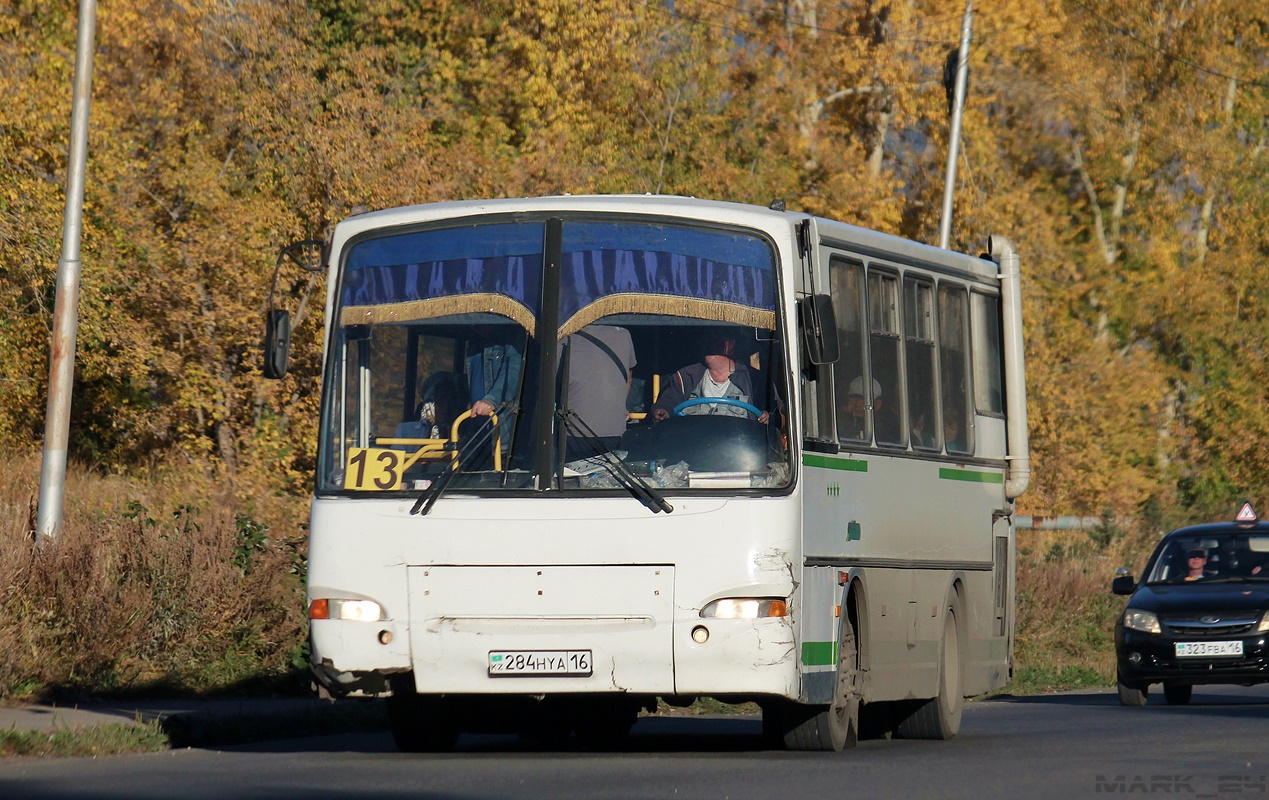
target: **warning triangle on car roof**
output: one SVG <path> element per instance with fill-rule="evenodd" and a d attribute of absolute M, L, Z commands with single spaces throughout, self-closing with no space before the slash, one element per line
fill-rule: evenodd
<path fill-rule="evenodd" d="M 1235 521 L 1241 523 L 1254 523 L 1258 521 L 1258 516 L 1250 502 L 1244 502 L 1244 503 L 1236 516 Z"/>

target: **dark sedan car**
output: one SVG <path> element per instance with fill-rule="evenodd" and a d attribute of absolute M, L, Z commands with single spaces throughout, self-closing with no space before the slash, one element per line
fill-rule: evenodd
<path fill-rule="evenodd" d="M 1149 685 L 1161 682 L 1167 703 L 1187 704 L 1195 684 L 1256 684 L 1269 680 L 1269 523 L 1260 523 L 1246 504 L 1237 522 L 1196 525 L 1174 530 L 1163 538 L 1149 560 L 1139 585 L 1122 569 L 1111 587 L 1115 594 L 1132 595 L 1115 628 L 1119 699 L 1125 706 L 1144 706 Z"/>

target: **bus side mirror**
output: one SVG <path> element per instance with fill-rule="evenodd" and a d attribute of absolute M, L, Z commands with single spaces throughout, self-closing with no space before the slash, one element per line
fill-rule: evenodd
<path fill-rule="evenodd" d="M 264 346 L 264 356 L 263 373 L 265 378 L 277 380 L 284 377 L 288 368 L 291 339 L 291 320 L 289 311 L 278 309 L 272 309 L 267 313 Z"/>
<path fill-rule="evenodd" d="M 811 364 L 834 364 L 839 359 L 840 350 L 834 311 L 831 296 L 824 294 L 817 294 L 802 299 L 799 304 L 800 317 L 806 351 Z"/>

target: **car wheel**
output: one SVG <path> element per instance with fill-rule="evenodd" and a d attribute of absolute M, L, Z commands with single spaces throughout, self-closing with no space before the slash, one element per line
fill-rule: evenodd
<path fill-rule="evenodd" d="M 1165 682 L 1163 686 L 1165 698 L 1168 704 L 1175 705 L 1184 705 L 1189 703 L 1192 697 L 1193 685 L 1182 685 L 1169 682 Z"/>
<path fill-rule="evenodd" d="M 1148 687 L 1144 686 L 1138 688 L 1128 686 L 1121 682 L 1118 685 L 1118 692 L 1120 703 L 1125 706 L 1136 707 L 1145 706 L 1147 702 Z"/>

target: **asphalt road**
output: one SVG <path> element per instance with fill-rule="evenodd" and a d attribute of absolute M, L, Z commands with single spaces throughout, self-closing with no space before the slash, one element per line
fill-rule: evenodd
<path fill-rule="evenodd" d="M 960 736 L 950 742 L 870 741 L 840 755 L 763 751 L 757 717 L 645 718 L 637 724 L 627 750 L 617 753 L 588 753 L 566 747 L 542 748 L 511 737 L 463 737 L 455 753 L 423 756 L 398 754 L 386 734 L 299 739 L 218 750 L 195 750 L 93 759 L 0 759 L 0 797 L 6 800 L 58 798 L 213 798 L 223 800 L 254 798 L 356 798 L 434 800 L 568 798 L 995 798 L 1069 798 L 1125 795 L 1229 798 L 1269 793 L 1269 688 L 1198 688 L 1189 707 L 1168 707 L 1156 696 L 1146 708 L 1121 708 L 1114 693 L 1100 692 L 982 701 L 967 704 Z"/>

